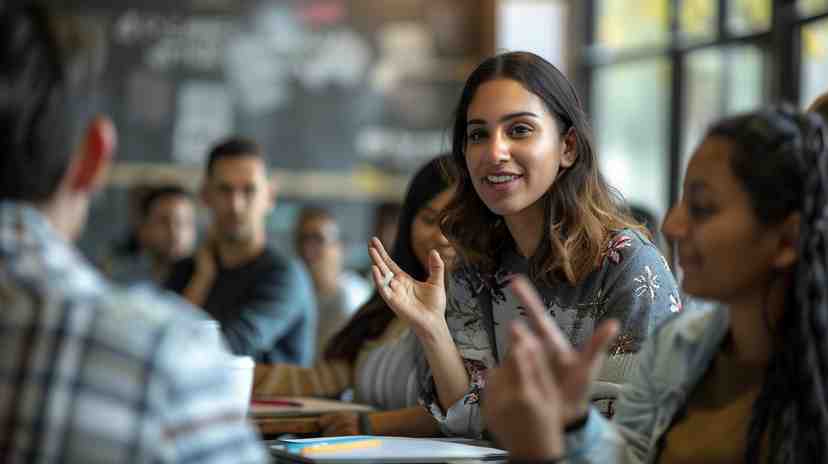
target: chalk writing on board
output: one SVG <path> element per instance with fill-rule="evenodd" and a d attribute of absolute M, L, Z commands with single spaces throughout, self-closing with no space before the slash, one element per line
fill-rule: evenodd
<path fill-rule="evenodd" d="M 361 83 L 371 62 L 371 50 L 362 38 L 354 32 L 345 28 L 330 31 L 318 38 L 308 58 L 301 66 L 301 71 L 296 76 L 308 90 L 319 90 L 331 84 L 337 84 L 346 88 L 351 88 Z"/>
<path fill-rule="evenodd" d="M 182 84 L 178 90 L 176 118 L 173 136 L 173 156 L 176 161 L 184 163 L 203 163 L 209 146 L 218 139 L 227 135 L 233 129 L 233 119 L 231 101 L 225 86 L 221 83 L 206 81 L 190 81 Z"/>
<path fill-rule="evenodd" d="M 267 46 L 266 40 L 262 35 L 241 34 L 234 37 L 231 43 L 227 46 L 227 52 L 225 58 L 225 74 L 243 111 L 252 115 L 260 115 L 279 108 L 286 104 L 290 96 L 289 86 L 290 72 L 290 63 L 273 55 L 272 50 Z"/>
<path fill-rule="evenodd" d="M 357 154 L 362 159 L 368 161 L 384 161 L 399 167 L 410 167 L 421 163 L 448 149 L 447 139 L 443 130 L 415 130 L 378 126 L 366 126 L 361 129 L 355 140 Z"/>
<path fill-rule="evenodd" d="M 118 44 L 127 46 L 141 44 L 149 45 L 144 53 L 144 61 L 149 68 L 158 71 L 165 71 L 178 66 L 200 71 L 219 71 L 222 61 L 223 44 L 234 29 L 232 20 L 220 17 L 188 17 L 164 16 L 157 13 L 139 12 L 135 10 L 127 10 L 116 18 L 114 25 L 114 39 Z"/>

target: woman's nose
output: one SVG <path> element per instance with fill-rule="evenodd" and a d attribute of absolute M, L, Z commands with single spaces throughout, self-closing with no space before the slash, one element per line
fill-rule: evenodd
<path fill-rule="evenodd" d="M 669 210 L 662 225 L 662 232 L 668 240 L 678 240 L 684 237 L 687 231 L 687 216 L 686 209 L 681 201 Z"/>

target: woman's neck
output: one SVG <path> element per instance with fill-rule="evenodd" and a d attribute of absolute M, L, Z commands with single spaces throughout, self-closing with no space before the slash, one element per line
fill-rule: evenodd
<path fill-rule="evenodd" d="M 543 237 L 544 215 L 542 201 L 538 200 L 536 203 L 514 215 L 506 216 L 502 216 L 510 233 L 517 246 L 517 250 L 523 257 L 528 258 L 534 255 L 538 248 Z"/>
<path fill-rule="evenodd" d="M 774 336 L 770 329 L 776 325 L 782 316 L 786 287 L 785 279 L 776 279 L 769 283 L 770 287 L 753 293 L 746 297 L 729 303 L 730 313 L 730 331 L 732 344 L 731 349 L 737 361 L 751 365 L 767 365 L 773 351 Z"/>

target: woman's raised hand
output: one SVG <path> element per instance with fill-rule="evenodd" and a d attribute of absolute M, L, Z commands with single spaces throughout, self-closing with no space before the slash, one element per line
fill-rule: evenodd
<path fill-rule="evenodd" d="M 600 325 L 581 351 L 575 350 L 555 322 L 546 313 L 543 303 L 530 282 L 524 276 L 517 276 L 511 285 L 513 292 L 525 307 L 529 321 L 529 327 L 518 324 L 512 327 L 512 349 L 500 367 L 490 375 L 486 393 L 485 412 L 489 426 L 502 442 L 520 457 L 550 457 L 560 450 L 560 434 L 563 428 L 583 417 L 587 413 L 589 387 L 600 369 L 609 344 L 618 332 L 618 321 L 608 321 Z M 527 426 L 533 430 L 526 434 Z"/>
<path fill-rule="evenodd" d="M 392 310 L 402 319 L 408 323 L 415 332 L 419 334 L 426 333 L 433 328 L 445 323 L 446 294 L 444 280 L 445 266 L 438 252 L 433 250 L 429 253 L 428 276 L 426 281 L 418 281 L 398 267 L 385 250 L 381 242 L 376 237 L 369 242 L 369 254 L 373 263 L 372 270 L 373 279 L 379 293 Z"/>

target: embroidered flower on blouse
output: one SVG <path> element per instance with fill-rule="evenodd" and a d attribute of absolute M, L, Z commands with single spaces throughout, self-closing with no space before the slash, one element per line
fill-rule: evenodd
<path fill-rule="evenodd" d="M 635 296 L 641 296 L 645 294 L 649 294 L 651 301 L 654 302 L 655 296 L 655 291 L 660 288 L 659 276 L 653 272 L 649 266 L 644 266 L 644 273 L 634 279 L 637 286 L 634 290 Z"/>
<path fill-rule="evenodd" d="M 477 385 L 481 387 L 485 387 L 486 382 L 485 378 L 485 374 L 487 369 L 485 365 L 482 361 L 468 359 L 464 359 L 463 361 L 472 383 Z"/>
<path fill-rule="evenodd" d="M 486 377 L 485 379 L 486 368 L 483 362 L 475 360 L 465 359 L 463 361 L 471 380 L 471 390 L 465 397 L 463 401 L 466 404 L 478 404 L 480 401 L 480 391 L 486 386 Z"/>
<path fill-rule="evenodd" d="M 621 253 L 621 249 L 628 248 L 632 245 L 632 237 L 625 235 L 619 235 L 609 241 L 604 252 L 605 258 L 617 265 L 623 260 L 623 256 Z"/>
<path fill-rule="evenodd" d="M 675 295 L 671 294 L 669 297 L 670 303 L 670 311 L 674 313 L 678 313 L 682 311 L 683 307 L 682 303 L 679 297 Z"/>
<path fill-rule="evenodd" d="M 633 337 L 627 334 L 619 336 L 611 347 L 609 351 L 610 355 L 618 355 L 631 353 L 635 353 L 639 350 L 639 345 Z"/>
<path fill-rule="evenodd" d="M 667 260 L 664 256 L 660 254 L 659 256 L 666 269 L 671 272 L 671 268 Z"/>

